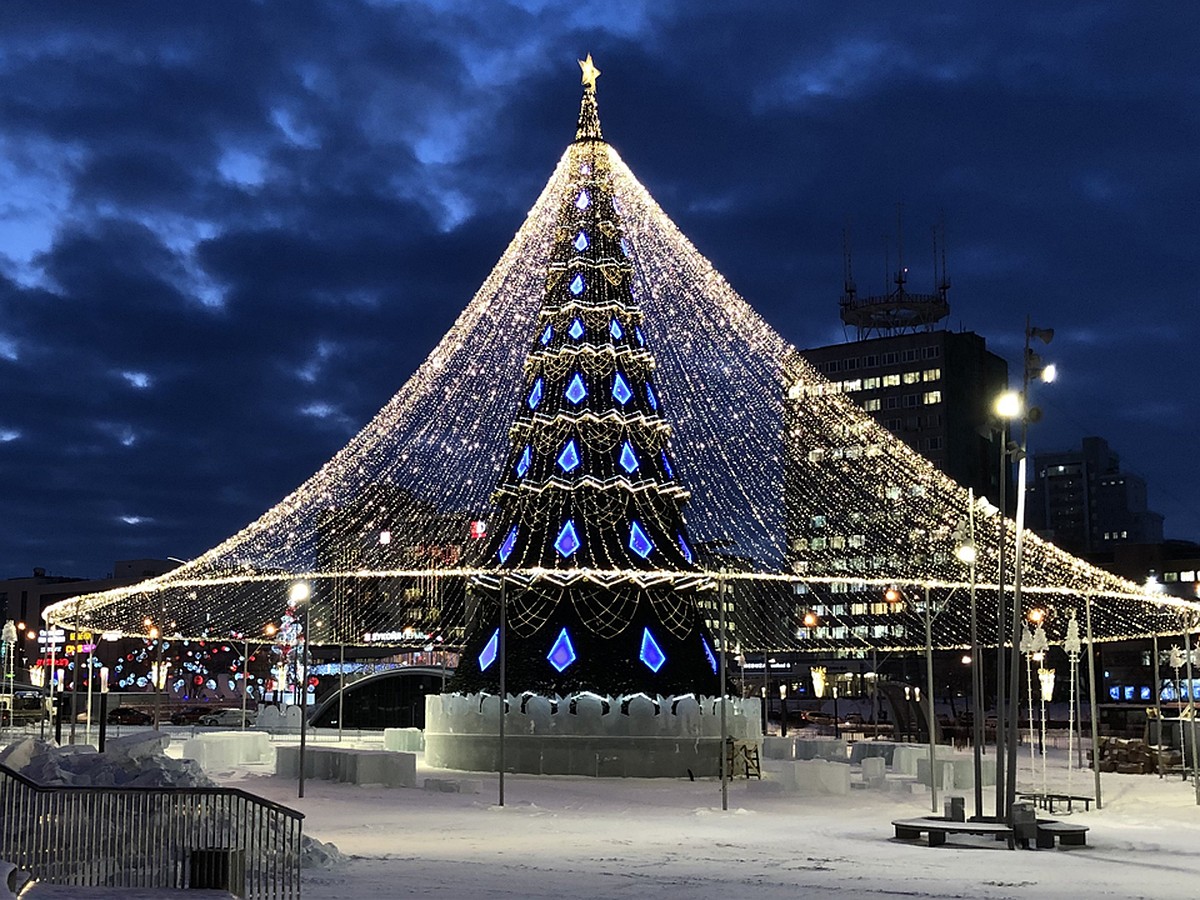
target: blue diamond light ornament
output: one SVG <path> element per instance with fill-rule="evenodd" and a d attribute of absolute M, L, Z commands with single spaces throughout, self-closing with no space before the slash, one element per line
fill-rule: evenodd
<path fill-rule="evenodd" d="M 553 326 L 548 323 L 542 334 L 539 342 L 544 346 L 549 344 L 553 337 Z"/>
<path fill-rule="evenodd" d="M 499 629 L 497 628 L 479 655 L 478 660 L 481 672 L 486 671 L 488 667 L 494 663 L 498 655 L 498 647 Z"/>
<path fill-rule="evenodd" d="M 580 210 L 586 209 L 590 203 L 590 195 L 586 189 L 582 189 L 577 197 L 575 204 L 576 208 Z"/>
<path fill-rule="evenodd" d="M 717 674 L 718 670 L 718 663 L 712 650 L 706 638 L 701 636 L 702 645 L 705 653 L 706 659 L 708 660 L 710 667 L 714 674 Z"/>
<path fill-rule="evenodd" d="M 657 411 L 659 405 L 657 396 L 651 384 L 647 383 L 646 386 L 646 393 L 649 404 L 653 410 Z"/>
<path fill-rule="evenodd" d="M 580 373 L 576 373 L 569 384 L 565 394 L 566 398 L 573 404 L 578 405 L 587 396 L 588 392 Z"/>
<path fill-rule="evenodd" d="M 573 295 L 578 296 L 585 290 L 586 284 L 585 280 L 581 273 L 577 273 L 569 284 L 569 289 Z"/>
<path fill-rule="evenodd" d="M 631 524 L 629 540 L 629 546 L 632 551 L 644 559 L 654 550 L 654 545 L 640 524 L 637 520 L 633 520 Z"/>
<path fill-rule="evenodd" d="M 624 468 L 627 473 L 631 474 L 639 468 L 640 463 L 630 441 L 626 440 L 623 445 L 619 460 L 620 465 Z"/>
<path fill-rule="evenodd" d="M 568 330 L 568 333 L 571 338 L 578 341 L 583 335 L 585 330 L 582 322 L 579 318 L 575 318 Z"/>
<path fill-rule="evenodd" d="M 672 466 L 666 453 L 662 451 L 661 455 L 664 471 L 669 479 L 674 480 L 674 475 Z"/>
<path fill-rule="evenodd" d="M 579 549 L 581 543 L 572 520 L 568 519 L 563 526 L 558 535 L 554 544 L 555 548 L 562 557 L 566 558 L 570 556 Z"/>
<path fill-rule="evenodd" d="M 645 338 L 640 326 L 635 326 L 634 332 L 636 341 L 640 347 L 644 347 L 646 343 Z"/>
<path fill-rule="evenodd" d="M 569 473 L 579 466 L 580 459 L 574 439 L 570 439 L 564 447 L 557 459 L 557 464 L 565 473 Z"/>
<path fill-rule="evenodd" d="M 498 551 L 498 557 L 501 563 L 505 563 L 513 551 L 518 534 L 518 525 L 513 525 Z"/>
<path fill-rule="evenodd" d="M 613 397 L 622 405 L 627 404 L 633 395 L 631 389 L 621 373 L 617 372 L 615 376 L 612 391 Z"/>
<path fill-rule="evenodd" d="M 585 232 L 581 230 L 577 235 L 572 245 L 580 252 L 586 250 L 589 245 L 589 241 Z"/>
<path fill-rule="evenodd" d="M 609 332 L 615 340 L 620 340 L 624 335 L 624 331 L 618 320 L 615 317 L 611 320 Z"/>
<path fill-rule="evenodd" d="M 693 554 L 682 534 L 677 534 L 677 541 L 683 555 L 688 563 L 693 563 Z"/>
<path fill-rule="evenodd" d="M 531 410 L 536 410 L 543 396 L 543 379 L 539 377 L 534 384 L 527 399 L 527 403 Z"/>
<path fill-rule="evenodd" d="M 522 454 L 515 468 L 516 473 L 518 477 L 523 478 L 530 468 L 532 459 L 531 445 L 526 445 L 523 450 Z"/>
<path fill-rule="evenodd" d="M 647 627 L 643 633 L 640 651 L 640 660 L 656 674 L 667 660 L 665 654 Z"/>
<path fill-rule="evenodd" d="M 573 646 L 567 629 L 564 627 L 559 634 L 551 648 L 547 658 L 551 665 L 560 673 L 576 661 L 577 655 Z"/>

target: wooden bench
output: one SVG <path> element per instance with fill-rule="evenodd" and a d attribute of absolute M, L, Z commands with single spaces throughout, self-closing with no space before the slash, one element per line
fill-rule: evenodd
<path fill-rule="evenodd" d="M 1086 846 L 1086 834 L 1088 827 L 1082 825 L 1049 820 L 1037 820 L 1036 845 L 1038 849 L 1054 849 L 1056 837 L 1061 847 Z"/>
<path fill-rule="evenodd" d="M 1083 802 L 1086 811 L 1090 811 L 1090 803 L 1095 801 L 1092 797 L 1059 793 L 1021 792 L 1018 797 L 1033 801 L 1035 806 L 1044 809 L 1052 814 L 1055 812 L 1055 803 L 1065 803 L 1068 812 L 1073 812 L 1073 802 Z"/>
<path fill-rule="evenodd" d="M 969 834 L 990 836 L 998 840 L 1005 839 L 1009 849 L 1014 849 L 1013 829 L 1009 826 L 1001 823 L 976 821 L 954 821 L 938 817 L 923 817 L 909 819 L 893 820 L 896 838 L 900 840 L 918 840 L 923 832 L 927 834 L 929 846 L 939 846 L 945 843 L 948 834 Z"/>

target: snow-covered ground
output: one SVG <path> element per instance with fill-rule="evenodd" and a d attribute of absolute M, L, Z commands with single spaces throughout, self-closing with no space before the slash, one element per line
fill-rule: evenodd
<path fill-rule="evenodd" d="M 728 811 L 722 811 L 719 781 L 641 780 L 506 776 L 504 808 L 497 806 L 497 777 L 483 775 L 479 795 L 377 789 L 308 781 L 304 800 L 297 800 L 295 783 L 244 770 L 219 777 L 299 809 L 306 813 L 306 833 L 336 845 L 352 859 L 342 870 L 305 872 L 305 897 L 314 900 L 373 897 L 496 898 L 631 900 L 646 897 L 697 900 L 751 897 L 761 900 L 832 897 L 1112 898 L 1194 898 L 1200 890 L 1200 813 L 1191 784 L 1149 776 L 1104 775 L 1104 810 L 1073 814 L 1071 821 L 1090 825 L 1089 847 L 1064 851 L 1008 851 L 1004 844 L 968 837 L 936 848 L 894 841 L 891 819 L 931 813 L 928 789 L 907 795 L 861 789 L 839 797 L 768 793 L 758 784 L 741 780 L 730 784 Z M 1091 772 L 1074 773 L 1076 792 L 1091 794 Z M 421 768 L 419 777 L 463 778 L 462 774 Z M 1065 758 L 1050 780 L 1065 778 Z"/>
<path fill-rule="evenodd" d="M 840 797 L 774 793 L 756 781 L 732 781 L 725 812 L 717 780 L 629 780 L 509 775 L 505 780 L 505 806 L 498 807 L 496 775 L 467 775 L 419 766 L 418 777 L 475 778 L 482 786 L 476 795 L 307 781 L 305 799 L 296 799 L 296 782 L 275 777 L 264 764 L 211 774 L 222 784 L 236 785 L 304 811 L 306 834 L 335 844 L 351 859 L 338 869 L 304 871 L 304 898 L 526 898 L 530 900 L 667 898 L 671 900 L 885 897 L 1044 898 L 1193 898 L 1200 890 L 1200 813 L 1191 784 L 1149 776 L 1103 775 L 1104 809 L 1072 815 L 1071 821 L 1089 825 L 1088 847 L 1063 851 L 1008 851 L 1004 844 L 968 836 L 940 847 L 894 841 L 891 819 L 930 814 L 929 790 L 917 787 L 912 795 L 861 789 Z M 28 895 L 30 900 L 84 896 L 41 886 Z M 1060 750 L 1050 769 L 1051 784 L 1065 779 L 1065 755 Z M 1074 773 L 1076 793 L 1091 793 L 1091 772 Z M 1022 762 L 1022 782 L 1030 780 L 1027 756 Z M 765 760 L 767 783 L 778 764 Z M 90 893 L 86 897 L 134 896 Z"/>

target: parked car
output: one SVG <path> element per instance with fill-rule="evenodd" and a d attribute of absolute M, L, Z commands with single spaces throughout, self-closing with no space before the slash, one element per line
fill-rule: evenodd
<path fill-rule="evenodd" d="M 202 718 L 210 712 L 209 707 L 199 706 L 195 706 L 175 711 L 170 717 L 171 724 L 176 725 L 191 725 L 200 722 Z"/>
<path fill-rule="evenodd" d="M 243 723 L 241 708 L 226 708 L 210 711 L 199 717 L 199 724 L 207 726 L 235 726 L 240 728 Z M 252 726 L 256 720 L 256 713 L 248 709 L 245 714 L 245 725 Z"/>
<path fill-rule="evenodd" d="M 121 706 L 108 711 L 107 720 L 108 724 L 129 725 L 149 725 L 153 723 L 153 715 L 139 708 Z"/>

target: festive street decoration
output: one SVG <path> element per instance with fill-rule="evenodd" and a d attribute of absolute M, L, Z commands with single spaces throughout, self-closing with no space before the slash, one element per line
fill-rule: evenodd
<path fill-rule="evenodd" d="M 495 607 L 501 578 L 511 588 L 517 641 L 573 624 L 574 678 L 594 663 L 592 640 L 629 642 L 619 653 L 636 672 L 642 630 L 649 627 L 668 659 L 655 678 L 708 669 L 700 638 L 716 632 L 718 580 L 726 589 L 730 641 L 755 650 L 905 651 L 924 647 L 922 615 L 906 598 L 929 592 L 940 610 L 931 639 L 937 647 L 968 647 L 968 588 L 953 534 L 968 494 L 854 404 L 860 380 L 826 380 L 750 307 L 674 225 L 600 133 L 594 62 L 581 64 L 584 100 L 572 142 L 493 271 L 431 354 L 373 420 L 299 488 L 229 539 L 168 574 L 141 584 L 64 602 L 46 611 L 52 621 L 136 635 L 148 609 L 165 614 L 179 639 L 256 632 L 298 577 L 312 587 L 313 642 L 422 647 L 434 633 L 455 647 L 471 643 L 473 661 L 496 626 Z M 1050 610 L 1047 641 L 1062 642 L 1070 613 L 1090 602 L 1097 641 L 1179 631 L 1194 602 L 1150 591 L 1085 563 L 1028 533 L 1023 536 L 1023 602 Z M 1000 516 L 975 536 L 978 607 L 995 610 L 1000 549 L 1014 559 L 1016 525 Z M 979 621 L 981 644 L 1000 640 L 994 616 Z M 536 657 L 545 671 L 549 640 Z"/>

